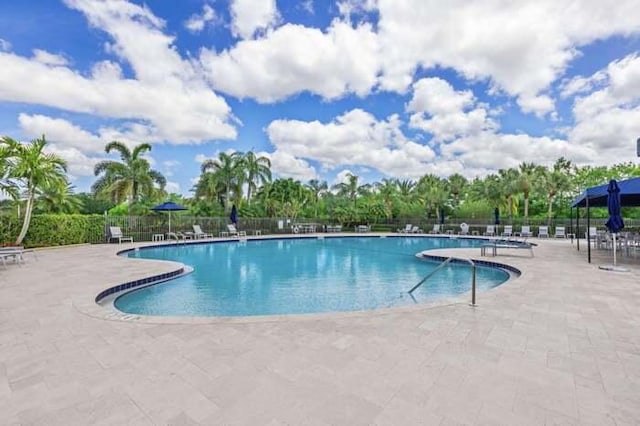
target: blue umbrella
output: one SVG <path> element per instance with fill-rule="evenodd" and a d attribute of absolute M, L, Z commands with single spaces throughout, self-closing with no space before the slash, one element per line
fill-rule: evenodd
<path fill-rule="evenodd" d="M 237 225 L 238 217 L 237 209 L 235 205 L 236 204 L 232 205 L 232 208 L 230 216 L 230 221 L 235 225 Z"/>
<path fill-rule="evenodd" d="M 621 204 L 620 189 L 616 180 L 611 178 L 607 190 L 608 194 L 607 203 L 609 217 L 605 225 L 613 235 L 613 245 L 614 267 L 616 264 L 616 234 L 625 227 L 621 214 Z"/>
<path fill-rule="evenodd" d="M 171 232 L 171 212 L 173 211 L 177 211 L 188 210 L 188 208 L 180 205 L 170 201 L 161 204 L 152 208 L 151 209 L 151 210 L 156 211 L 165 211 L 169 212 L 169 232 Z"/>
<path fill-rule="evenodd" d="M 443 225 L 445 224 L 445 213 L 444 209 L 441 209 L 440 212 L 440 224 Z"/>

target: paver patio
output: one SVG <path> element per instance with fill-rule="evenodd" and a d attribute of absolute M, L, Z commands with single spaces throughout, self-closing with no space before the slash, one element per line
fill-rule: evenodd
<path fill-rule="evenodd" d="M 522 250 L 502 253 L 494 260 L 520 268 L 524 275 L 488 292 L 478 294 L 478 308 L 468 307 L 468 297 L 445 305 L 390 309 L 361 313 L 242 319 L 166 320 L 119 320 L 92 302 L 98 292 L 112 285 L 175 269 L 175 263 L 127 259 L 115 256 L 117 250 L 130 245 L 92 245 L 41 250 L 36 261 L 27 253 L 27 264 L 0 269 L 0 424 L 141 424 L 398 425 L 413 424 L 534 425 L 547 424 L 628 425 L 640 423 L 640 266 L 632 265 L 628 273 L 606 272 L 586 263 L 584 251 L 579 252 L 567 241 L 538 241 L 534 259 Z M 479 249 L 438 251 L 479 258 Z"/>

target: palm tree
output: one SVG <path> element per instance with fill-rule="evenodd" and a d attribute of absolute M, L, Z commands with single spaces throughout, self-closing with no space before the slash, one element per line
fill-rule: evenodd
<path fill-rule="evenodd" d="M 38 191 L 48 186 L 67 184 L 66 171 L 66 162 L 61 158 L 53 154 L 48 154 L 43 151 L 47 143 L 44 134 L 41 139 L 36 139 L 28 144 L 22 144 L 8 137 L 3 137 L 1 141 L 4 146 L 10 150 L 13 162 L 9 175 L 20 180 L 25 189 L 26 199 L 25 215 L 22 228 L 16 240 L 16 244 L 21 244 L 25 237 L 29 227 L 33 209 L 34 201 Z"/>
<path fill-rule="evenodd" d="M 328 185 L 326 181 L 320 181 L 316 179 L 312 179 L 304 186 L 311 191 L 313 197 L 314 203 L 314 216 L 317 217 L 318 215 L 318 203 L 321 195 L 328 190 Z"/>
<path fill-rule="evenodd" d="M 441 215 L 441 209 L 445 205 L 449 195 L 446 182 L 437 176 L 431 174 L 427 174 L 420 179 L 417 184 L 417 189 L 420 199 L 424 206 L 427 213 L 435 211 L 436 218 L 440 219 Z"/>
<path fill-rule="evenodd" d="M 83 203 L 81 199 L 74 196 L 73 186 L 65 181 L 56 181 L 39 189 L 36 201 L 36 206 L 39 211 L 50 213 L 76 213 L 83 209 Z"/>
<path fill-rule="evenodd" d="M 449 187 L 449 191 L 453 197 L 453 205 L 454 209 L 457 209 L 460 203 L 460 197 L 464 192 L 467 186 L 467 179 L 463 176 L 457 173 L 450 175 L 448 181 Z"/>
<path fill-rule="evenodd" d="M 353 202 L 353 206 L 355 207 L 358 196 L 368 193 L 371 187 L 371 184 L 358 185 L 358 181 L 359 177 L 352 174 L 347 174 L 347 182 L 342 182 L 337 184 L 332 187 L 338 191 L 338 195 L 346 197 Z"/>
<path fill-rule="evenodd" d="M 252 195 L 257 189 L 258 185 L 271 181 L 271 161 L 266 157 L 262 156 L 258 157 L 251 150 L 242 157 L 242 165 L 246 174 L 245 178 L 248 186 L 247 193 L 247 202 L 250 206 Z"/>
<path fill-rule="evenodd" d="M 504 198 L 504 204 L 510 224 L 512 222 L 513 214 L 517 214 L 518 200 L 516 196 L 517 192 L 517 187 L 519 179 L 519 172 L 512 168 L 509 169 L 499 169 L 499 175 L 501 183 L 501 188 Z"/>
<path fill-rule="evenodd" d="M 541 173 L 540 166 L 535 165 L 534 163 L 528 163 L 524 162 L 519 165 L 519 175 L 517 184 L 519 191 L 523 192 L 524 200 L 524 223 L 528 224 L 529 208 L 529 202 L 531 191 L 532 191 L 536 180 Z"/>
<path fill-rule="evenodd" d="M 2 138 L 0 141 L 0 193 L 5 193 L 14 199 L 18 199 L 19 192 L 17 184 L 13 181 L 10 175 L 14 163 L 12 158 L 13 152 L 11 145 L 3 140 L 6 138 Z"/>
<path fill-rule="evenodd" d="M 384 206 L 384 214 L 387 219 L 391 219 L 393 216 L 393 205 L 398 193 L 397 186 L 397 181 L 392 179 L 383 178 L 381 182 L 374 185 L 377 190 L 380 197 Z"/>
<path fill-rule="evenodd" d="M 241 188 L 243 177 L 241 162 L 242 157 L 240 153 L 235 152 L 231 154 L 222 153 L 215 159 L 209 159 L 202 163 L 201 168 L 202 173 L 211 172 L 216 175 L 224 188 L 224 197 L 225 213 L 230 210 L 231 193 L 233 189 L 237 193 Z"/>
<path fill-rule="evenodd" d="M 164 190 L 166 183 L 165 177 L 158 171 L 151 169 L 149 162 L 141 156 L 151 149 L 151 144 L 145 143 L 138 145 L 131 151 L 122 143 L 115 140 L 106 145 L 105 152 L 109 153 L 114 150 L 119 152 L 122 162 L 106 160 L 94 165 L 94 176 L 104 173 L 92 186 L 92 190 L 96 193 L 107 193 L 112 201 L 119 202 L 126 200 L 131 204 L 140 200 L 141 196 L 152 196 L 155 190 L 154 183 Z"/>
<path fill-rule="evenodd" d="M 543 173 L 540 182 L 541 188 L 546 195 L 547 201 L 547 225 L 551 226 L 553 204 L 555 197 L 562 193 L 571 189 L 571 180 L 569 174 L 568 174 L 571 169 L 571 162 L 563 158 L 559 158 L 556 162 L 551 170 L 545 169 L 545 173 Z"/>

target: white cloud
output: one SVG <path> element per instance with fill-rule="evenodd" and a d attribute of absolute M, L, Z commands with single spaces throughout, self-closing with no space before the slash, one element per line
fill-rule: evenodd
<path fill-rule="evenodd" d="M 181 192 L 179 183 L 171 181 L 167 181 L 166 184 L 165 189 L 167 193 L 179 193 Z"/>
<path fill-rule="evenodd" d="M 96 163 L 105 159 L 104 157 L 96 157 L 88 156 L 75 147 L 70 147 L 55 143 L 49 143 L 46 148 L 47 152 L 58 156 L 62 158 L 67 162 L 68 172 L 74 175 L 81 176 L 94 176 L 94 167 Z"/>
<path fill-rule="evenodd" d="M 51 53 L 40 49 L 33 49 L 33 60 L 41 63 L 46 65 L 57 66 L 64 66 L 68 64 L 67 60 L 64 56 L 56 54 Z"/>
<path fill-rule="evenodd" d="M 203 67 L 208 74 L 211 83 L 216 89 L 239 98 L 253 98 L 261 102 L 274 102 L 304 91 L 315 93 L 326 99 L 336 99 L 349 92 L 365 97 L 376 83 L 380 59 L 376 35 L 369 23 L 353 27 L 347 23 L 334 21 L 326 32 L 298 25 L 288 24 L 270 32 L 262 39 L 241 41 L 231 48 L 218 53 L 203 48 L 200 58 Z"/>
<path fill-rule="evenodd" d="M 69 148 L 74 148 L 84 153 L 94 153 L 103 152 L 105 145 L 110 141 L 93 134 L 79 127 L 64 119 L 54 118 L 42 115 L 32 115 L 21 113 L 18 118 L 19 124 L 26 137 L 33 138 L 37 138 L 44 134 L 47 140 Z"/>
<path fill-rule="evenodd" d="M 234 36 L 246 39 L 252 38 L 256 32 L 264 31 L 274 27 L 280 19 L 275 0 L 232 0 L 230 7 L 232 22 L 231 29 Z"/>
<path fill-rule="evenodd" d="M 344 183 L 348 183 L 349 181 L 349 177 L 350 175 L 357 176 L 357 173 L 355 173 L 348 169 L 344 169 L 342 170 L 336 174 L 335 179 L 331 182 L 330 186 L 332 187 L 339 184 Z"/>
<path fill-rule="evenodd" d="M 636 153 L 635 139 L 640 135 L 640 57 L 634 54 L 612 62 L 604 69 L 598 71 L 589 77 L 581 77 L 579 81 L 584 81 L 582 92 L 597 87 L 595 91 L 575 98 L 573 110 L 576 125 L 567 132 L 569 142 L 589 148 L 598 154 L 593 156 L 592 162 L 599 164 L 608 164 L 614 162 L 626 161 L 635 157 Z"/>
<path fill-rule="evenodd" d="M 303 10 L 312 15 L 315 13 L 313 4 L 313 0 L 304 0 L 300 2 L 299 2 L 298 6 Z"/>
<path fill-rule="evenodd" d="M 395 114 L 382 121 L 378 121 L 371 114 L 359 109 L 355 109 L 337 117 L 334 121 L 324 124 L 317 121 L 307 122 L 295 120 L 275 120 L 267 127 L 267 133 L 276 150 L 289 154 L 297 158 L 313 159 L 319 162 L 323 168 L 333 168 L 346 165 L 362 165 L 374 168 L 385 174 L 403 177 L 416 177 L 421 175 L 423 165 L 435 157 L 433 150 L 427 146 L 407 140 L 400 128 L 401 122 Z"/>
<path fill-rule="evenodd" d="M 192 15 L 185 23 L 185 26 L 190 32 L 195 33 L 201 32 L 208 22 L 216 22 L 217 18 L 215 11 L 210 5 L 204 3 L 203 9 L 201 13 Z"/>
<path fill-rule="evenodd" d="M 419 0 L 406 0 L 400 4 L 394 0 L 379 0 L 379 33 L 383 62 L 382 88 L 395 91 L 404 91 L 411 84 L 413 74 L 418 66 L 428 69 L 438 66 L 453 68 L 469 80 L 486 79 L 498 90 L 517 97 L 519 105 L 525 111 L 541 114 L 553 110 L 553 104 L 545 93 L 549 87 L 565 70 L 570 60 L 576 56 L 576 47 L 616 34 L 627 35 L 640 32 L 640 22 L 637 18 L 637 0 L 620 0 L 614 8 L 606 2 L 596 0 L 571 3 L 546 0 L 525 3 L 488 0 L 472 2 L 464 0 L 454 0 L 444 3 Z"/>
<path fill-rule="evenodd" d="M 274 175 L 283 178 L 292 178 L 304 182 L 318 177 L 315 169 L 305 160 L 297 158 L 290 154 L 279 150 L 271 153 L 265 152 L 260 152 L 255 155 L 269 158 L 271 162 L 271 169 Z"/>
<path fill-rule="evenodd" d="M 497 129 L 497 124 L 489 118 L 486 109 L 481 107 L 475 107 L 475 98 L 471 91 L 457 91 L 447 82 L 439 78 L 424 78 L 413 84 L 413 96 L 407 106 L 407 111 L 412 113 L 410 120 L 410 126 L 433 134 L 435 142 L 451 140 L 460 136 L 475 134 L 485 130 Z"/>
<path fill-rule="evenodd" d="M 193 63 L 180 57 L 172 43 L 174 39 L 162 33 L 163 22 L 144 7 L 121 1 L 92 2 L 87 0 L 65 0 L 68 5 L 84 13 L 92 25 L 107 32 L 114 40 L 108 49 L 133 67 L 136 79 L 123 79 L 119 64 L 108 61 L 96 63 L 90 76 L 85 76 L 67 66 L 46 64 L 32 58 L 26 58 L 15 54 L 0 52 L 0 101 L 24 102 L 119 119 L 130 120 L 125 126 L 149 142 L 168 141 L 172 143 L 199 143 L 214 139 L 232 139 L 236 137 L 236 129 L 228 122 L 234 119 L 224 99 L 216 95 L 201 78 Z M 30 84 L 15 84 L 26 80 Z M 47 56 L 40 53 L 40 59 Z M 50 57 L 45 62 L 52 62 Z"/>
<path fill-rule="evenodd" d="M 343 0 L 337 2 L 337 5 L 339 13 L 347 18 L 349 18 L 351 14 L 363 13 L 372 11 L 377 8 L 377 0 Z"/>
<path fill-rule="evenodd" d="M 1 38 L 0 39 L 0 51 L 6 51 L 6 52 L 10 51 L 12 47 L 11 43 Z"/>

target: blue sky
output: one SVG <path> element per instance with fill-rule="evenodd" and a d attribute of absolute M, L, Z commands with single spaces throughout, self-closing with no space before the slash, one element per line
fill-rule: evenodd
<path fill-rule="evenodd" d="M 416 179 L 425 174 L 480 176 L 527 161 L 550 165 L 561 155 L 581 165 L 637 161 L 634 142 L 640 135 L 640 22 L 637 18 L 637 0 L 619 0 L 614 8 L 602 1 L 560 2 L 553 0 L 510 2 L 497 1 L 353 0 L 334 1 L 214 0 L 152 1 L 37 0 L 25 2 L 0 2 L 0 134 L 27 141 L 45 133 L 52 151 L 66 159 L 76 190 L 87 190 L 94 181 L 93 164 L 106 158 L 104 145 L 114 139 L 133 146 L 144 141 L 153 145 L 149 161 L 169 179 L 168 191 L 188 194 L 199 174 L 201 162 L 224 151 L 254 151 L 270 158 L 275 176 L 307 180 L 318 177 L 334 184 L 350 172 L 368 181 L 389 177 Z"/>

